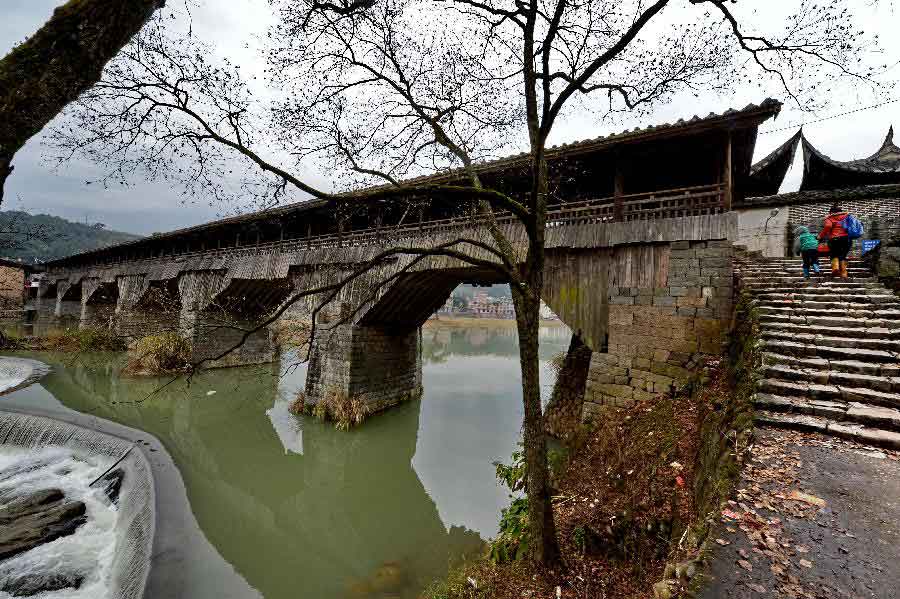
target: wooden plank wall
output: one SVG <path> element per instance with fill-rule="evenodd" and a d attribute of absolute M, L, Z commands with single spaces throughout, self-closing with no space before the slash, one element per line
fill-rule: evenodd
<path fill-rule="evenodd" d="M 668 277 L 668 268 L 670 252 L 670 244 L 652 244 L 615 247 L 609 262 L 608 283 L 609 287 L 624 288 L 644 288 L 665 287 Z"/>
<path fill-rule="evenodd" d="M 548 253 L 544 290 L 541 296 L 547 304 L 574 333 L 579 333 L 586 344 L 594 351 L 602 351 L 609 326 L 609 304 L 610 290 L 615 287 L 617 296 L 620 288 L 644 288 L 665 287 L 668 278 L 670 247 L 668 243 L 626 246 L 588 251 L 552 251 Z"/>
<path fill-rule="evenodd" d="M 608 249 L 604 250 L 551 252 L 547 255 L 544 288 L 542 296 L 544 301 L 574 333 L 580 334 L 585 343 L 594 351 L 599 351 L 603 346 L 608 328 L 608 280 L 612 251 Z"/>

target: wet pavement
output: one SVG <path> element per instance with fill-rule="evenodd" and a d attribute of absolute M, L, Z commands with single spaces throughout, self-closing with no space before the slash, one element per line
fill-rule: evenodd
<path fill-rule="evenodd" d="M 703 599 L 769 597 L 808 598 L 868 598 L 891 599 L 900 597 L 900 454 L 812 434 L 757 428 L 756 439 L 733 501 L 727 506 L 713 532 L 708 585 L 697 595 Z"/>

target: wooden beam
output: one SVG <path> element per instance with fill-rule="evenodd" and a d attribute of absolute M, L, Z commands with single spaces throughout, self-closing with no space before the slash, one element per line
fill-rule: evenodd
<path fill-rule="evenodd" d="M 613 221 L 622 221 L 624 217 L 624 174 L 621 167 L 621 159 L 617 156 L 615 161 L 614 180 L 614 195 L 613 193 L 614 202 Z"/>
<path fill-rule="evenodd" d="M 733 186 L 732 132 L 728 130 L 727 139 L 725 146 L 725 154 L 723 164 L 723 170 L 721 182 L 724 184 L 723 199 L 723 208 L 725 212 L 730 211 L 732 206 Z"/>

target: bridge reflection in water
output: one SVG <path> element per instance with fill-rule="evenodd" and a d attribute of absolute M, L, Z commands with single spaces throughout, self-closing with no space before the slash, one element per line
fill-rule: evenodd
<path fill-rule="evenodd" d="M 286 407 L 293 389 L 303 384 L 302 370 L 280 377 L 278 367 L 246 367 L 205 373 L 188 388 L 181 381 L 159 391 L 161 380 L 119 378 L 116 364 L 93 356 L 70 365 L 58 364 L 41 385 L 70 409 L 90 413 L 150 432 L 163 442 L 181 471 L 196 519 L 208 539 L 237 571 L 266 598 L 299 598 L 382 597 L 385 590 L 399 591 L 391 596 L 415 598 L 425 583 L 445 572 L 450 559 L 479 549 L 483 537 L 494 535 L 499 508 L 506 502 L 505 493 L 494 484 L 491 460 L 507 458 L 517 440 L 521 417 L 515 332 L 429 329 L 424 333 L 426 399 L 407 403 L 351 433 L 287 414 Z M 548 332 L 544 359 L 565 347 L 566 338 Z M 197 581 L 194 599 L 206 599 L 203 581 Z M 12 400 L 28 403 L 20 394 Z"/>

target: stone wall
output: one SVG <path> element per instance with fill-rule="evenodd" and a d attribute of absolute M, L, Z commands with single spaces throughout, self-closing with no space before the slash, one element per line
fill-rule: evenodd
<path fill-rule="evenodd" d="M 116 334 L 129 340 L 136 340 L 146 336 L 155 335 L 167 332 L 175 332 L 180 330 L 179 315 L 178 310 L 162 311 L 164 310 L 136 309 L 132 308 L 115 314 L 114 329 Z"/>
<path fill-rule="evenodd" d="M 896 230 L 890 239 L 883 240 L 881 245 L 867 256 L 867 260 L 881 282 L 900 296 L 900 230 Z"/>
<path fill-rule="evenodd" d="M 25 278 L 23 269 L 0 265 L 0 309 L 14 309 L 21 308 L 23 304 Z"/>
<path fill-rule="evenodd" d="M 671 243 L 665 287 L 609 288 L 609 323 L 608 352 L 596 352 L 592 355 L 585 392 L 583 419 L 590 420 L 606 406 L 628 407 L 637 401 L 651 399 L 690 379 L 696 366 L 700 364 L 704 355 L 717 355 L 721 353 L 731 316 L 733 291 L 732 248 L 728 240 L 703 242 L 675 242 Z"/>
<path fill-rule="evenodd" d="M 277 348 L 273 342 L 270 330 L 265 327 L 255 331 L 255 322 L 236 319 L 212 318 L 204 315 L 198 318 L 190 329 L 181 331 L 192 343 L 192 361 L 209 360 L 231 350 L 224 358 L 204 363 L 204 367 L 211 368 L 270 363 L 276 358 Z M 244 335 L 249 332 L 251 333 L 244 341 Z"/>
<path fill-rule="evenodd" d="M 319 331 L 316 335 L 307 371 L 306 392 L 307 402 L 316 403 L 330 393 L 342 394 L 352 399 L 359 398 L 367 404 L 369 412 L 375 412 L 422 395 L 421 329 L 398 331 L 387 327 L 375 326 L 339 325 L 332 329 Z"/>

